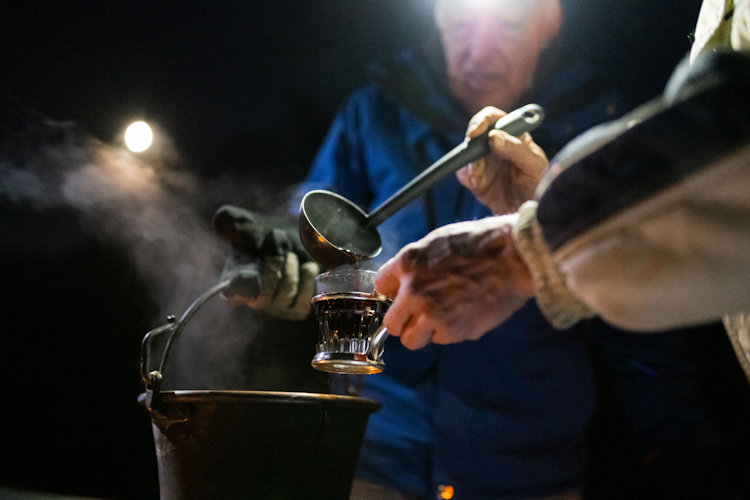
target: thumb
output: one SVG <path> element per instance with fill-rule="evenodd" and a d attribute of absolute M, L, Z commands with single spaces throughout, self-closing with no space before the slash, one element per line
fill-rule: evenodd
<path fill-rule="evenodd" d="M 398 262 L 395 257 L 390 259 L 384 264 L 379 269 L 376 276 L 375 285 L 376 291 L 391 298 L 395 297 L 400 287 L 400 279 L 399 275 L 396 271 L 399 269 Z"/>

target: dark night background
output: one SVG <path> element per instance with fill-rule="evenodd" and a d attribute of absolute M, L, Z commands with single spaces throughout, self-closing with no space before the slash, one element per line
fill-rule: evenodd
<path fill-rule="evenodd" d="M 221 167 L 223 157 L 240 152 L 248 157 L 244 168 L 252 168 L 252 154 L 266 155 L 292 163 L 296 174 L 303 171 L 338 105 L 349 91 L 364 82 L 364 65 L 369 59 L 384 60 L 399 47 L 416 43 L 431 26 L 429 0 L 282 0 L 278 1 L 156 2 L 5 2 L 0 23 L 2 42 L 2 74 L 7 90 L 28 105 L 61 120 L 72 120 L 104 141 L 112 141 L 131 117 L 141 117 L 160 123 L 174 138 L 179 149 L 192 167 L 204 170 Z M 693 30 L 699 4 L 697 0 L 649 2 L 644 0 L 566 1 L 570 43 L 591 59 L 601 71 L 617 81 L 633 106 L 659 92 L 676 61 L 689 49 L 687 34 Z"/>
<path fill-rule="evenodd" d="M 4 105 L 21 106 L 60 122 L 72 122 L 78 131 L 115 146 L 126 122 L 136 118 L 153 122 L 169 134 L 179 157 L 171 167 L 192 174 L 199 181 L 190 196 L 200 196 L 202 182 L 209 187 L 217 177 L 241 171 L 242 179 L 273 189 L 301 179 L 338 106 L 350 91 L 364 83 L 366 62 L 386 59 L 400 47 L 418 43 L 432 27 L 429 0 L 335 0 L 63 2 L 7 1 L 0 3 L 0 89 Z M 155 498 L 156 468 L 148 416 L 135 402 L 143 388 L 136 371 L 142 334 L 161 323 L 163 309 L 118 243 L 91 236 L 74 211 L 65 208 L 39 215 L 33 206 L 17 206 L 2 199 L 2 314 L 5 319 L 0 348 L 0 414 L 0 486 L 109 498 Z M 620 87 L 632 107 L 659 93 L 676 63 L 689 51 L 688 35 L 694 28 L 700 0 L 562 0 L 567 9 L 566 43 L 587 57 Z M 198 211 L 207 226 L 214 204 L 227 201 L 252 206 L 258 201 L 235 184 L 224 199 L 213 190 Z M 12 136 L 18 123 L 11 118 L 0 123 L 0 139 Z M 44 250 L 49 241 L 63 248 L 49 255 Z"/>

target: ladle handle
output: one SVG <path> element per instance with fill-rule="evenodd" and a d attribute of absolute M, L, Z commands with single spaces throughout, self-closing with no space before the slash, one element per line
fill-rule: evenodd
<path fill-rule="evenodd" d="M 368 220 L 373 226 L 377 226 L 414 199 L 424 193 L 436 182 L 448 174 L 453 172 L 473 161 L 487 155 L 490 151 L 488 137 L 491 130 L 502 130 L 512 135 L 517 136 L 533 130 L 540 125 L 544 117 L 543 109 L 538 104 L 529 104 L 513 111 L 499 119 L 494 126 L 481 135 L 464 141 L 423 171 L 411 181 L 374 209 L 368 216 Z"/>

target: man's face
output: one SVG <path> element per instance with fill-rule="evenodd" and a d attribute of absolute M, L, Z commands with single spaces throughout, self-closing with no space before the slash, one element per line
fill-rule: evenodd
<path fill-rule="evenodd" d="M 436 0 L 435 19 L 441 34 L 451 89 L 468 113 L 474 113 L 489 104 L 509 111 L 532 82 L 538 58 L 549 38 L 549 23 L 545 20 L 538 0 Z"/>

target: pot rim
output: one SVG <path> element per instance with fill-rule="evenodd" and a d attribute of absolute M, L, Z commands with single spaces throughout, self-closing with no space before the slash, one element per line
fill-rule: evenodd
<path fill-rule="evenodd" d="M 374 411 L 380 408 L 381 404 L 375 400 L 354 396 L 316 393 L 271 391 L 219 390 L 175 390 L 171 391 L 162 391 L 159 396 L 163 403 L 228 403 L 261 404 L 272 402 L 294 404 L 309 404 L 353 406 L 360 406 L 364 409 Z"/>

